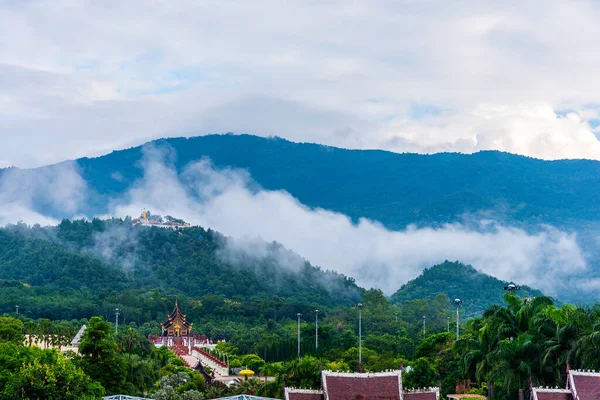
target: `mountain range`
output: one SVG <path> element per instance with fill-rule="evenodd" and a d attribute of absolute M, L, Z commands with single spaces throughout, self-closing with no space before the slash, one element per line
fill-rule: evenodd
<path fill-rule="evenodd" d="M 285 190 L 305 205 L 341 212 L 356 220 L 363 217 L 378 221 L 393 229 L 401 229 L 410 224 L 436 224 L 460 220 L 467 214 L 487 213 L 519 225 L 548 224 L 563 228 L 577 228 L 600 222 L 600 204 L 594 200 L 600 195 L 600 162 L 585 160 L 546 161 L 495 151 L 486 151 L 473 154 L 443 153 L 429 155 L 401 154 L 377 150 L 349 150 L 308 143 L 295 143 L 282 139 L 230 134 L 183 138 L 162 139 L 152 142 L 155 146 L 168 146 L 176 152 L 175 166 L 179 171 L 191 162 L 207 156 L 218 167 L 240 168 L 248 171 L 254 180 L 267 190 Z M 142 177 L 141 162 L 143 155 L 141 146 L 94 158 L 76 159 L 84 179 L 101 198 L 118 196 L 130 188 L 131 184 Z M 102 211 L 103 201 L 97 201 L 97 211 Z"/>
<path fill-rule="evenodd" d="M 330 310 L 336 307 L 350 308 L 358 302 L 365 290 L 356 285 L 352 278 L 314 267 L 279 244 L 269 243 L 265 254 L 259 259 L 243 250 L 228 246 L 229 239 L 217 232 L 199 227 L 191 227 L 177 230 L 137 225 L 119 219 L 95 220 L 63 220 L 58 226 L 42 227 L 19 224 L 0 228 L 0 285 L 3 295 L 0 299 L 0 314 L 11 312 L 17 304 L 21 313 L 31 317 L 57 319 L 79 319 L 102 314 L 108 319 L 117 307 L 123 312 L 123 323 L 135 322 L 139 325 L 158 320 L 169 312 L 176 297 L 194 320 L 221 319 L 242 321 L 263 318 L 291 317 L 299 311 L 308 315 L 315 309 Z M 501 304 L 505 283 L 458 262 L 445 262 L 426 269 L 420 276 L 402 286 L 391 298 L 391 302 L 400 305 L 414 300 L 433 299 L 440 294 L 463 300 L 463 315 L 470 317 L 480 315 L 490 304 Z M 526 297 L 542 295 L 539 291 L 524 286 L 519 294 Z M 289 265 L 292 257 L 299 261 L 292 270 Z M 452 308 L 449 300 L 446 308 Z"/>
<path fill-rule="evenodd" d="M 586 160 L 546 161 L 494 151 L 486 151 L 473 154 L 442 153 L 433 155 L 401 154 L 377 150 L 349 150 L 308 143 L 295 143 L 279 138 L 227 134 L 184 138 L 159 139 L 143 146 L 117 151 L 97 158 L 82 158 L 74 161 L 77 172 L 85 184 L 88 192 L 87 200 L 78 205 L 75 214 L 91 216 L 109 213 L 113 204 L 144 179 L 144 160 L 150 148 L 167 149 L 167 160 L 180 173 L 191 163 L 208 158 L 216 169 L 232 168 L 246 170 L 257 187 L 268 190 L 284 190 L 305 206 L 339 212 L 356 222 L 363 218 L 375 221 L 392 230 L 401 230 L 410 227 L 439 227 L 449 223 L 474 224 L 474 230 L 486 230 L 481 221 L 491 220 L 529 232 L 535 232 L 548 226 L 574 234 L 588 265 L 588 270 L 576 269 L 574 273 L 585 274 L 587 279 L 597 277 L 597 236 L 600 204 L 595 200 L 600 193 L 600 162 Z M 74 213 L 59 202 L 49 203 L 43 191 L 38 191 L 27 203 L 34 211 L 57 218 L 72 217 Z M 0 178 L 10 175 L 17 182 L 34 182 L 72 162 L 27 170 L 13 168 L 0 170 Z M 578 289 L 564 291 L 561 298 L 583 300 Z M 56 181 L 57 188 L 69 182 Z M 326 269 L 332 266 L 320 265 Z"/>

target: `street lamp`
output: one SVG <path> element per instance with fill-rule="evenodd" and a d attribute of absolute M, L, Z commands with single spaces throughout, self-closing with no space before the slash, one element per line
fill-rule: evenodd
<path fill-rule="evenodd" d="M 317 308 L 315 311 L 315 351 L 318 352 L 318 317 L 319 311 Z"/>
<path fill-rule="evenodd" d="M 116 333 L 118 333 L 118 321 L 120 313 L 120 311 L 117 307 L 115 310 L 116 322 Z"/>
<path fill-rule="evenodd" d="M 362 312 L 363 304 L 358 302 L 357 306 L 359 310 L 359 369 L 362 373 Z"/>
<path fill-rule="evenodd" d="M 450 317 L 448 315 L 447 320 L 447 332 L 449 332 Z"/>
<path fill-rule="evenodd" d="M 16 314 L 19 314 L 19 307 L 20 306 L 16 305 Z"/>
<path fill-rule="evenodd" d="M 427 335 L 426 334 L 426 316 L 421 317 L 423 318 L 423 336 Z"/>
<path fill-rule="evenodd" d="M 454 301 L 454 303 L 456 307 L 456 340 L 460 339 L 459 338 L 459 308 L 463 301 L 457 298 Z"/>
<path fill-rule="evenodd" d="M 504 286 L 504 290 L 511 292 L 516 292 L 514 291 L 520 290 L 521 287 L 512 283 L 511 283 L 506 286 Z"/>
<path fill-rule="evenodd" d="M 300 359 L 301 346 L 300 341 L 300 321 L 301 313 L 297 313 L 297 327 L 298 345 L 298 359 Z"/>
<path fill-rule="evenodd" d="M 510 285 L 504 286 L 504 290 L 513 291 L 519 290 L 520 288 L 520 286 L 512 283 L 508 284 Z"/>

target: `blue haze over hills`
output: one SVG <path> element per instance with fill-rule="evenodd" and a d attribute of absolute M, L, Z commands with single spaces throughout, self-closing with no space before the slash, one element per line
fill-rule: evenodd
<path fill-rule="evenodd" d="M 492 217 L 523 226 L 550 224 L 560 228 L 573 229 L 594 226 L 600 219 L 600 162 L 587 160 L 546 161 L 495 151 L 488 151 L 471 154 L 443 153 L 431 155 L 400 154 L 377 150 L 349 150 L 307 143 L 295 143 L 279 138 L 272 139 L 246 135 L 212 135 L 203 137 L 163 139 L 155 141 L 156 145 L 169 144 L 177 153 L 175 164 L 179 170 L 191 162 L 208 156 L 217 167 L 245 168 L 263 188 L 270 190 L 284 189 L 308 206 L 325 208 L 343 213 L 355 219 L 363 217 L 379 221 L 391 229 L 405 228 L 408 224 L 427 225 L 463 220 L 466 214 Z M 94 205 L 95 211 L 104 212 L 102 198 L 117 196 L 127 190 L 134 181 L 143 177 L 139 162 L 142 158 L 141 146 L 116 152 L 97 158 L 84 158 L 77 160 L 84 178 L 93 189 L 102 194 Z"/>
<path fill-rule="evenodd" d="M 600 220 L 600 162 L 587 160 L 546 161 L 494 151 L 488 151 L 471 154 L 443 153 L 431 155 L 401 154 L 377 150 L 349 150 L 307 143 L 294 143 L 283 139 L 228 134 L 185 138 L 160 139 L 152 143 L 157 147 L 173 148 L 174 166 L 179 171 L 192 162 L 208 157 L 217 169 L 228 167 L 246 170 L 260 187 L 269 190 L 285 190 L 305 205 L 340 212 L 356 221 L 362 217 L 380 222 L 389 229 L 400 230 L 412 224 L 418 227 L 436 226 L 457 222 L 481 231 L 487 228 L 479 222 L 489 219 L 534 233 L 546 224 L 568 232 L 577 232 L 577 241 L 584 250 L 592 277 L 600 276 L 596 270 L 598 229 Z M 142 167 L 143 151 L 141 146 L 115 152 L 97 158 L 83 158 L 75 161 L 91 193 L 80 212 L 84 215 L 99 215 L 109 212 L 109 203 L 125 194 L 145 174 Z M 49 210 L 54 218 L 66 217 L 56 205 L 47 204 L 38 195 L 31 206 L 40 212 Z M 23 178 L 59 166 L 50 166 L 32 170 L 19 171 Z M 573 293 L 563 293 L 562 299 L 581 299 L 574 289 Z"/>

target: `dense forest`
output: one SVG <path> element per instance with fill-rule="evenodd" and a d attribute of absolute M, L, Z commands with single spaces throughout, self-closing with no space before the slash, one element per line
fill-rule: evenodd
<path fill-rule="evenodd" d="M 517 293 L 507 293 L 499 302 L 500 281 L 484 276 L 469 266 L 449 262 L 427 269 L 422 276 L 404 286 L 391 300 L 378 289 L 360 289 L 352 279 L 301 262 L 296 270 L 280 265 L 283 247 L 273 242 L 261 259 L 241 252 L 234 259 L 223 254 L 228 238 L 200 227 L 169 229 L 132 225 L 130 220 L 63 221 L 56 227 L 13 225 L 0 229 L 0 283 L 2 287 L 0 329 L 0 398 L 37 398 L 35 392 L 65 391 L 65 381 L 73 393 L 59 398 L 97 398 L 102 394 L 123 393 L 152 396 L 156 399 L 196 400 L 240 393 L 258 394 L 281 398 L 282 383 L 305 387 L 319 387 L 319 370 L 358 371 L 358 321 L 361 314 L 363 369 L 367 371 L 408 368 L 403 379 L 406 388 L 441 385 L 443 395 L 454 391 L 457 381 L 471 382 L 471 392 L 487 394 L 498 400 L 512 399 L 519 390 L 528 391 L 530 378 L 535 385 L 557 385 L 563 381 L 567 361 L 573 368 L 598 368 L 598 309 L 554 304 L 553 300 L 527 288 Z M 206 383 L 200 374 L 187 370 L 170 350 L 153 348 L 145 336 L 159 333 L 159 324 L 173 308 L 176 298 L 194 326 L 192 331 L 227 341 L 218 345 L 216 356 L 229 358 L 231 368 L 247 367 L 274 379 L 242 381 L 231 387 Z M 78 355 L 31 347 L 34 338 L 63 347 L 83 324 L 89 325 Z M 462 288 L 461 280 L 472 284 L 460 312 L 460 340 L 455 340 L 455 312 L 449 295 Z M 297 360 L 297 312 L 300 316 L 302 360 Z M 120 331 L 114 334 L 114 308 L 121 309 Z M 480 304 L 487 304 L 483 313 L 471 318 Z M 319 348 L 315 347 L 317 317 Z M 25 384 L 33 378 L 39 385 Z"/>
<path fill-rule="evenodd" d="M 441 331 L 447 328 L 448 318 L 454 319 L 449 298 L 443 294 L 390 305 L 381 291 L 361 289 L 350 278 L 314 267 L 305 262 L 298 263 L 296 270 L 280 265 L 280 252 L 287 252 L 286 260 L 294 257 L 276 243 L 268 244 L 273 253 L 267 252 L 261 259 L 238 252 L 233 262 L 222 254 L 228 239 L 216 232 L 197 227 L 176 230 L 132 225 L 130 220 L 64 220 L 56 227 L 13 225 L 0 229 L 0 283 L 3 295 L 0 299 L 0 312 L 12 313 L 18 304 L 20 316 L 55 320 L 82 320 L 98 314 L 109 320 L 114 320 L 114 308 L 120 308 L 122 324 L 132 323 L 145 334 L 159 334 L 159 324 L 172 309 L 176 298 L 197 331 L 216 339 L 225 338 L 235 341 L 243 352 L 260 352 L 265 359 L 276 361 L 293 358 L 295 346 L 292 326 L 298 311 L 309 319 L 315 309 L 321 310 L 323 346 L 339 347 L 338 340 L 352 341 L 356 330 L 356 311 L 353 307 L 360 301 L 385 303 L 388 311 L 370 326 L 369 311 L 365 310 L 365 328 L 392 335 L 402 328 L 409 344 L 405 348 L 406 355 L 410 355 L 421 331 L 420 323 L 423 315 L 428 316 L 427 330 Z"/>
<path fill-rule="evenodd" d="M 363 217 L 379 222 L 390 229 L 404 229 L 408 226 L 440 228 L 446 223 L 460 222 L 465 229 L 486 233 L 493 226 L 518 228 L 543 237 L 555 226 L 576 241 L 588 266 L 584 277 L 597 278 L 597 238 L 600 227 L 598 207 L 592 200 L 600 194 L 600 162 L 584 160 L 543 161 L 499 152 L 482 152 L 470 155 L 445 153 L 432 155 L 398 154 L 383 151 L 349 150 L 313 144 L 295 143 L 282 139 L 230 134 L 185 138 L 162 139 L 152 142 L 147 148 L 139 147 L 114 152 L 98 158 L 83 158 L 67 165 L 60 164 L 29 170 L 0 170 L 0 179 L 9 175 L 8 182 L 48 182 L 52 191 L 60 182 L 63 171 L 75 165 L 74 175 L 79 174 L 85 187 L 81 192 L 82 197 L 69 202 L 76 210 L 64 206 L 65 202 L 50 201 L 43 190 L 28 190 L 27 208 L 58 219 L 81 215 L 102 215 L 115 210 L 115 206 L 127 201 L 129 191 L 139 186 L 144 179 L 144 167 L 149 147 L 168 156 L 159 159 L 181 173 L 194 162 L 206 157 L 211 159 L 216 169 L 239 168 L 246 171 L 253 182 L 250 189 L 286 190 L 304 205 L 343 213 L 356 222 Z M 561 291 L 561 300 L 586 301 L 581 292 L 567 288 Z M 574 275 L 568 278 L 575 280 L 584 276 Z M 495 221 L 492 225 L 481 222 Z"/>
<path fill-rule="evenodd" d="M 425 269 L 421 275 L 401 286 L 399 290 L 391 296 L 392 302 L 400 304 L 407 300 L 416 300 L 424 298 L 431 298 L 441 293 L 445 294 L 451 299 L 459 298 L 462 302 L 461 306 L 466 317 L 480 316 L 489 306 L 502 303 L 505 289 L 510 282 L 502 281 L 478 271 L 471 266 L 456 262 L 447 262 Z M 520 295 L 526 298 L 542 296 L 541 292 L 526 286 L 520 286 Z"/>
<path fill-rule="evenodd" d="M 13 225 L 0 229 L 0 279 L 5 295 L 1 301 L 0 312 L 12 311 L 17 303 L 22 312 L 33 317 L 45 317 L 53 319 L 75 319 L 97 314 L 105 315 L 117 305 L 123 308 L 126 320 L 141 323 L 160 319 L 170 311 L 176 297 L 187 307 L 191 318 L 226 315 L 232 318 L 253 318 L 264 315 L 293 315 L 299 310 L 355 304 L 363 290 L 350 278 L 314 267 L 275 243 L 269 244 L 261 259 L 239 251 L 232 262 L 224 254 L 227 238 L 213 231 L 198 227 L 176 230 L 135 226 L 128 220 L 95 220 L 64 221 L 55 227 Z M 281 265 L 278 257 L 283 253 L 300 260 L 295 270 Z"/>
<path fill-rule="evenodd" d="M 356 331 L 339 325 L 347 321 L 357 322 L 356 308 L 339 308 L 327 312 L 319 327 L 319 335 L 325 339 L 317 354 L 311 344 L 315 325 L 303 318 L 302 335 L 308 338 L 302 342 L 302 358 L 291 357 L 288 361 L 269 361 L 262 352 L 241 350 L 235 340 L 219 344 L 214 354 L 219 357 L 226 355 L 231 367 L 248 367 L 261 376 L 271 376 L 271 380 L 239 379 L 229 386 L 216 382 L 207 382 L 201 374 L 184 367 L 182 362 L 166 348 L 155 348 L 144 336 L 143 329 L 132 322 L 117 333 L 102 317 L 92 317 L 89 321 L 50 321 L 46 319 L 32 320 L 20 314 L 0 317 L 0 399 L 56 398 L 61 399 L 98 399 L 100 395 L 120 393 L 149 396 L 158 400 L 199 400 L 243 393 L 282 398 L 283 385 L 310 388 L 320 388 L 320 370 L 359 371 Z M 549 297 L 522 298 L 511 292 L 505 294 L 505 304 L 489 306 L 481 317 L 471 319 L 461 326 L 460 337 L 457 341 L 454 332 L 435 331 L 435 324 L 423 332 L 414 334 L 405 320 L 411 316 L 401 312 L 397 321 L 393 316 L 399 310 L 377 291 L 365 291 L 362 298 L 364 327 L 362 368 L 368 372 L 403 368 L 403 388 L 440 386 L 442 395 L 453 393 L 458 382 L 462 382 L 470 393 L 487 395 L 490 400 L 516 399 L 520 391 L 527 397 L 530 386 L 563 386 L 567 365 L 579 369 L 599 369 L 598 345 L 600 313 L 597 307 L 585 308 L 564 304 L 558 308 Z M 81 322 L 88 324 L 77 353 L 60 354 L 56 349 L 40 349 L 31 346 L 32 337 L 58 346 L 65 344 Z M 295 321 L 263 321 L 261 335 L 268 337 L 273 331 L 282 330 L 294 335 Z M 437 301 L 448 301 L 447 297 Z"/>

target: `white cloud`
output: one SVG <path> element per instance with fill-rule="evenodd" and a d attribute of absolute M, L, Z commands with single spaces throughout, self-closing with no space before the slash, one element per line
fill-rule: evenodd
<path fill-rule="evenodd" d="M 390 231 L 377 222 L 363 219 L 354 224 L 346 215 L 326 210 L 308 208 L 285 191 L 269 191 L 261 189 L 245 171 L 226 169 L 216 170 L 207 159 L 190 165 L 178 174 L 172 164 L 176 156 L 170 149 L 146 146 L 142 163 L 144 175 L 124 197 L 114 200 L 109 209 L 114 216 L 137 216 L 145 207 L 154 213 L 179 217 L 192 223 L 212 228 L 232 236 L 222 255 L 231 261 L 241 253 L 259 258 L 272 257 L 291 269 L 303 264 L 298 257 L 268 244 L 277 241 L 314 264 L 354 277 L 361 286 L 382 288 L 387 294 L 393 292 L 408 280 L 417 276 L 424 268 L 446 260 L 460 260 L 496 277 L 538 287 L 554 295 L 568 285 L 575 285 L 585 293 L 595 287 L 595 280 L 585 284 L 579 277 L 587 272 L 587 262 L 574 234 L 548 226 L 539 226 L 536 232 L 529 232 L 489 220 L 471 218 L 468 222 L 421 228 L 411 227 L 401 231 Z M 29 224 L 57 224 L 53 215 L 77 217 L 90 199 L 87 187 L 74 163 L 63 163 L 54 167 L 41 170 L 8 170 L 0 178 L 0 225 L 22 221 Z M 134 264 L 136 237 L 127 237 L 125 231 L 116 230 L 96 239 L 94 250 L 107 259 L 129 267 Z"/>
<path fill-rule="evenodd" d="M 529 105 L 505 106 L 482 105 L 467 115 L 457 115 L 432 117 L 426 121 L 418 121 L 406 119 L 394 120 L 388 130 L 389 139 L 386 146 L 401 151 L 424 151 L 428 152 L 457 151 L 468 153 L 492 149 L 521 154 L 543 159 L 579 158 L 600 159 L 600 143 L 587 122 L 577 113 L 570 113 L 565 116 L 559 116 L 548 104 L 533 104 Z"/>
<path fill-rule="evenodd" d="M 87 184 L 80 175 L 76 164 L 71 162 L 65 162 L 48 168 L 32 170 L 23 170 L 13 169 L 5 170 L 0 177 L 0 225 L 19 222 L 30 224 L 38 223 L 44 225 L 51 225 L 59 222 L 52 216 L 60 215 L 73 217 L 79 214 L 88 200 L 88 193 Z"/>
<path fill-rule="evenodd" d="M 253 185 L 246 173 L 234 170 L 215 170 L 207 160 L 191 165 L 180 175 L 162 161 L 162 155 L 152 151 L 146 157 L 144 177 L 120 204 L 114 204 L 114 215 L 138 215 L 142 208 L 149 208 L 153 213 L 174 215 L 196 224 L 215 229 L 236 238 L 233 250 L 253 253 L 258 258 L 266 253 L 266 243 L 275 240 L 306 258 L 312 263 L 354 277 L 360 285 L 378 287 L 390 294 L 408 280 L 417 276 L 424 268 L 447 260 L 458 260 L 471 264 L 489 274 L 507 280 L 530 284 L 555 295 L 567 283 L 567 279 L 585 271 L 587 265 L 575 235 L 542 225 L 536 233 L 528 233 L 520 229 L 482 220 L 477 227 L 455 224 L 424 228 L 411 227 L 402 231 L 389 231 L 377 222 L 361 219 L 356 225 L 345 215 L 321 209 L 312 209 L 305 206 L 286 192 L 261 190 Z"/>
<path fill-rule="evenodd" d="M 598 110 L 597 104 L 600 33 L 600 7 L 592 0 L 566 3 L 559 1 L 419 1 L 332 1 L 287 3 L 269 0 L 243 4 L 236 2 L 154 1 L 151 8 L 143 1 L 100 3 L 87 0 L 38 0 L 0 3 L 0 137 L 7 145 L 0 149 L 0 159 L 26 167 L 84 155 L 94 155 L 161 136 L 233 131 L 269 135 L 274 133 L 298 141 L 310 141 L 355 148 L 384 148 L 400 151 L 476 151 L 480 149 L 500 149 L 547 159 L 578 157 L 600 159 L 594 132 L 585 122 Z M 410 111 L 416 105 L 433 107 L 448 112 L 415 118 Z M 567 108 L 580 116 L 581 122 L 555 116 Z"/>

